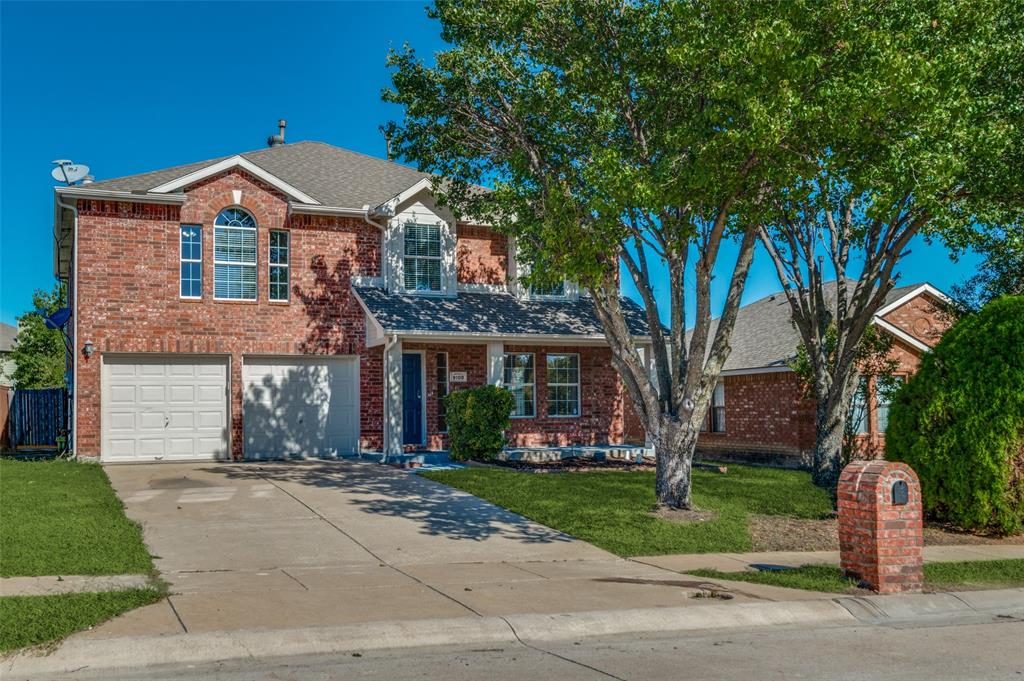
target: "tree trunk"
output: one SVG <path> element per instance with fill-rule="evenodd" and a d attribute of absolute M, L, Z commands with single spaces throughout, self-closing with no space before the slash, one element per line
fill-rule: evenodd
<path fill-rule="evenodd" d="M 691 480 L 692 462 L 696 445 L 696 433 L 677 423 L 662 424 L 660 437 L 653 439 L 656 459 L 656 497 L 659 506 L 688 510 L 692 508 L 691 489 Z"/>
<path fill-rule="evenodd" d="M 826 397 L 818 401 L 816 411 L 816 435 L 813 456 L 813 467 L 812 476 L 814 484 L 832 491 L 834 496 L 840 474 L 841 458 L 845 425 L 845 417 L 842 407 L 849 401 L 840 399 L 838 404 Z"/>

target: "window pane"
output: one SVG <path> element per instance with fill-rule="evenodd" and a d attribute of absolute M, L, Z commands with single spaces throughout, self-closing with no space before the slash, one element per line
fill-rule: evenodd
<path fill-rule="evenodd" d="M 202 268 L 201 264 L 202 254 L 201 227 L 194 225 L 182 225 L 180 229 L 180 295 L 184 297 L 202 297 Z"/>
<path fill-rule="evenodd" d="M 441 231 L 438 225 L 407 224 L 405 228 L 404 245 L 405 288 L 409 290 L 422 291 L 441 291 Z"/>
<path fill-rule="evenodd" d="M 270 238 L 269 259 L 271 264 L 282 264 L 287 265 L 289 257 L 289 236 L 288 232 L 280 231 L 270 231 Z"/>
<path fill-rule="evenodd" d="M 503 382 L 506 388 L 510 390 L 514 398 L 514 405 L 512 416 L 523 417 L 535 417 L 534 382 L 534 355 L 530 353 L 510 353 L 505 355 Z"/>
<path fill-rule="evenodd" d="M 551 284 L 533 284 L 530 289 L 532 295 L 539 296 L 565 296 L 565 285 L 563 281 Z"/>
<path fill-rule="evenodd" d="M 214 294 L 216 298 L 251 300 L 256 300 L 256 267 L 252 265 L 215 264 L 215 287 Z"/>
<path fill-rule="evenodd" d="M 269 296 L 270 300 L 288 300 L 289 284 L 289 271 L 287 267 L 277 266 L 270 266 L 270 273 Z"/>
<path fill-rule="evenodd" d="M 876 383 L 877 397 L 877 410 L 878 430 L 881 434 L 886 432 L 888 424 L 890 404 L 894 395 L 902 385 L 905 379 L 901 376 L 895 376 L 891 377 L 879 377 Z"/>
<path fill-rule="evenodd" d="M 256 229 L 256 223 L 253 217 L 245 210 L 238 208 L 228 208 L 220 212 L 215 221 L 216 225 L 243 227 L 252 229 Z"/>
<path fill-rule="evenodd" d="M 579 370 L 578 366 L 579 358 L 577 354 L 551 354 L 546 356 L 548 391 L 548 415 L 553 416 L 579 416 Z"/>
<path fill-rule="evenodd" d="M 215 231 L 215 251 L 214 256 L 216 261 L 239 263 L 256 263 L 256 232 L 252 230 L 217 227 Z"/>
<path fill-rule="evenodd" d="M 854 395 L 849 416 L 850 426 L 856 434 L 865 434 L 869 432 L 869 425 L 867 415 L 867 395 L 868 385 L 866 379 L 862 378 L 859 383 Z"/>

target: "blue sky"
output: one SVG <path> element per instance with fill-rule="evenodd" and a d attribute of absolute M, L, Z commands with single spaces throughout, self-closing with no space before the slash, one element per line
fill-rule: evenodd
<path fill-rule="evenodd" d="M 66 158 L 89 165 L 99 180 L 261 148 L 281 117 L 288 119 L 287 140 L 317 140 L 381 157 L 385 146 L 377 126 L 401 113 L 380 101 L 380 90 L 390 83 L 384 62 L 388 48 L 408 42 L 424 55 L 442 47 L 437 25 L 426 17 L 423 1 L 384 3 L 180 3 L 4 2 L 0 2 L 0 291 L 0 321 L 10 323 L 29 306 L 32 289 L 52 287 L 52 198 L 51 159 Z M 976 261 L 972 256 L 954 264 L 940 245 L 929 246 L 918 241 L 902 268 L 902 283 L 928 281 L 944 289 L 970 275 Z M 749 301 L 780 289 L 764 252 L 757 254 L 744 299 Z M 715 293 L 720 305 L 735 249 L 728 249 Z"/>

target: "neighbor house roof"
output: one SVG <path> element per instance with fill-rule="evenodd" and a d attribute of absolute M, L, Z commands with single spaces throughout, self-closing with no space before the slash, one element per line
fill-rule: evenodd
<path fill-rule="evenodd" d="M 762 298 L 739 309 L 730 343 L 732 349 L 723 368 L 724 371 L 739 371 L 755 369 L 776 368 L 784 369 L 795 356 L 801 340 L 799 332 L 793 324 L 788 300 L 782 291 Z M 885 306 L 924 286 L 920 283 L 893 288 L 885 298 Z M 825 297 L 834 300 L 835 281 L 826 283 Z M 718 319 L 711 322 L 708 338 L 713 338 L 717 329 Z"/>
<path fill-rule="evenodd" d="M 384 160 L 319 142 L 301 141 L 238 154 L 261 169 L 307 194 L 324 206 L 351 208 L 360 208 L 365 205 L 378 206 L 431 175 L 392 161 Z M 187 175 L 234 157 L 226 156 L 145 173 L 98 181 L 75 188 L 82 190 L 98 190 L 136 192 L 149 191 Z"/>
<path fill-rule="evenodd" d="M 13 350 L 15 340 L 17 333 L 17 327 L 4 323 L 0 323 L 0 352 L 9 352 Z"/>
<path fill-rule="evenodd" d="M 603 336 L 603 331 L 590 298 L 582 297 L 575 300 L 553 300 L 533 301 L 520 299 L 508 293 L 459 292 L 458 297 L 439 297 L 393 294 L 376 287 L 353 287 L 368 312 L 387 333 L 497 335 Z M 645 313 L 636 303 L 624 298 L 622 306 L 630 332 L 638 336 L 649 336 Z"/>

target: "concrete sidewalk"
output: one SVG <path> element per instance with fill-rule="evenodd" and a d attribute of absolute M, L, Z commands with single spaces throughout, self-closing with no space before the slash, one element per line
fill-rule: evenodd
<path fill-rule="evenodd" d="M 707 569 L 728 572 L 751 571 L 757 570 L 751 565 L 766 564 L 793 567 L 810 564 L 823 564 L 840 565 L 839 551 L 821 551 L 803 552 L 779 551 L 774 552 L 689 554 L 633 557 L 629 559 L 643 564 L 683 573 L 694 570 Z M 1024 559 L 1024 545 L 993 545 L 971 544 L 970 545 L 928 546 L 924 548 L 925 563 L 938 562 L 982 561 L 1008 559 Z"/>

